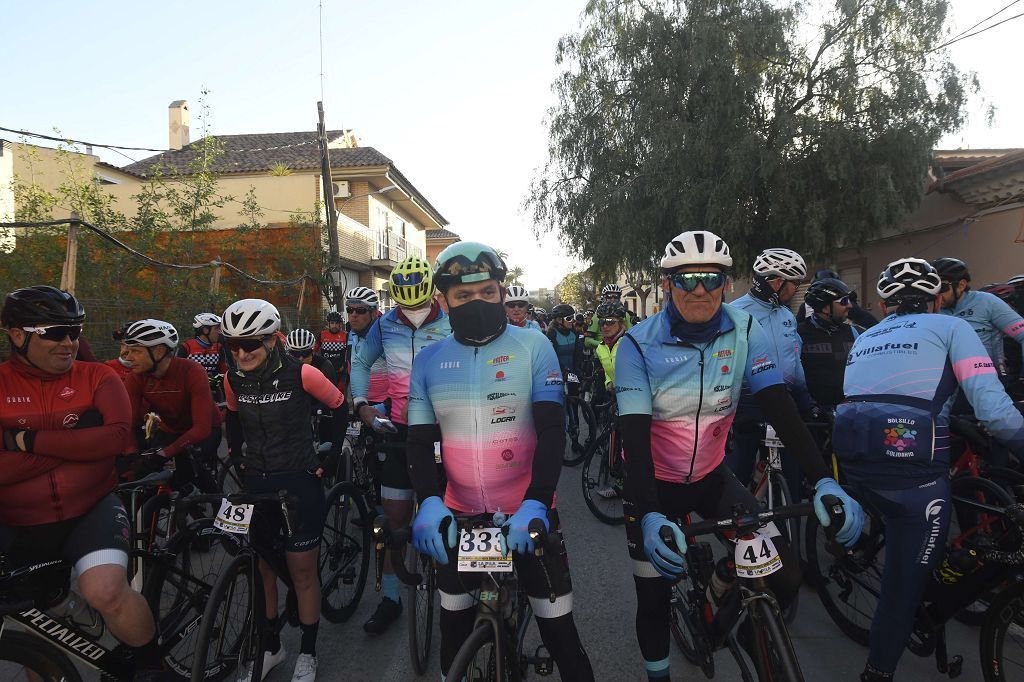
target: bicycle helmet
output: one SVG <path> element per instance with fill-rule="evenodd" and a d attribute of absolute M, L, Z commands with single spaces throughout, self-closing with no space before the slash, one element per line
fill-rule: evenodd
<path fill-rule="evenodd" d="M 818 311 L 836 301 L 850 295 L 850 288 L 843 282 L 836 278 L 824 278 L 817 280 L 811 284 L 805 293 L 804 300 L 813 310 Z"/>
<path fill-rule="evenodd" d="M 111 335 L 113 340 L 119 342 L 123 341 L 127 333 L 128 328 L 132 325 L 132 322 L 127 322 L 112 331 Z"/>
<path fill-rule="evenodd" d="M 813 279 L 814 282 L 825 279 L 830 279 L 841 280 L 840 276 L 835 270 L 829 269 L 822 269 L 815 272 Z"/>
<path fill-rule="evenodd" d="M 562 303 L 555 306 L 552 310 L 551 314 L 553 318 L 566 317 L 572 317 L 576 314 L 574 308 L 570 305 Z"/>
<path fill-rule="evenodd" d="M 727 268 L 732 266 L 733 262 L 728 245 L 719 237 L 711 232 L 703 230 L 684 231 L 676 236 L 666 245 L 664 255 L 660 263 L 661 268 L 666 271 L 688 266 L 706 266 L 711 265 Z"/>
<path fill-rule="evenodd" d="M 508 267 L 495 249 L 482 243 L 464 241 L 453 244 L 442 251 L 437 257 L 434 270 L 436 284 L 444 294 L 453 284 L 478 282 L 494 279 L 502 283 L 507 275 Z"/>
<path fill-rule="evenodd" d="M 286 350 L 291 351 L 304 351 L 312 349 L 316 341 L 314 334 L 308 330 L 299 328 L 291 331 L 286 338 Z"/>
<path fill-rule="evenodd" d="M 508 287 L 505 302 L 516 301 L 527 301 L 530 295 L 528 291 L 525 287 L 517 285 L 512 285 Z"/>
<path fill-rule="evenodd" d="M 578 324 L 586 324 L 587 316 L 583 313 L 576 313 L 574 317 L 574 322 Z"/>
<path fill-rule="evenodd" d="M 597 315 L 599 319 L 614 318 L 624 319 L 626 315 L 626 311 L 623 305 L 617 302 L 607 302 L 599 305 L 597 309 Z"/>
<path fill-rule="evenodd" d="M 915 298 L 922 299 L 935 297 L 939 292 L 942 282 L 934 267 L 926 260 L 911 257 L 897 260 L 890 263 L 880 275 L 876 288 L 879 295 L 883 300 L 909 298 Z"/>
<path fill-rule="evenodd" d="M 326 315 L 326 320 L 328 323 L 335 322 L 339 324 L 343 322 L 343 317 L 340 312 L 334 310 L 330 310 Z"/>
<path fill-rule="evenodd" d="M 967 265 L 959 259 L 946 257 L 932 260 L 930 264 L 934 268 L 941 279 L 955 282 L 959 280 L 971 280 Z"/>
<path fill-rule="evenodd" d="M 601 293 L 602 298 L 608 296 L 612 295 L 621 296 L 622 290 L 620 286 L 616 284 L 612 283 L 606 285 L 602 288 Z"/>
<path fill-rule="evenodd" d="M 800 281 L 806 278 L 806 265 L 803 258 L 797 252 L 784 248 L 770 248 L 765 250 L 756 258 L 753 269 L 755 274 L 766 278 L 771 277 L 777 277 L 790 281 Z"/>
<path fill-rule="evenodd" d="M 275 306 L 263 299 L 243 299 L 230 304 L 222 316 L 222 334 L 227 338 L 239 338 L 264 336 L 272 334 L 280 329 L 281 321 L 279 312 Z"/>
<path fill-rule="evenodd" d="M 204 327 L 220 326 L 221 322 L 221 318 L 215 314 L 206 312 L 207 313 L 201 313 L 196 315 L 193 320 L 193 328 L 197 330 Z"/>
<path fill-rule="evenodd" d="M 155 319 L 144 319 L 131 324 L 126 331 L 122 342 L 129 346 L 139 346 L 150 348 L 163 345 L 173 349 L 177 347 L 179 340 L 178 333 L 170 323 Z"/>
<path fill-rule="evenodd" d="M 1010 278 L 1005 284 L 1016 287 L 1019 286 L 1024 286 L 1024 274 L 1020 274 Z"/>
<path fill-rule="evenodd" d="M 348 291 L 346 295 L 346 302 L 349 304 L 359 304 L 376 309 L 379 304 L 379 297 L 374 291 L 366 287 L 358 286 Z"/>
<path fill-rule="evenodd" d="M 414 256 L 409 256 L 398 264 L 393 270 L 389 278 L 389 288 L 392 299 L 400 305 L 407 307 L 414 307 L 429 301 L 433 291 L 433 276 L 429 263 L 424 259 Z"/>
<path fill-rule="evenodd" d="M 84 308 L 72 294 L 50 286 L 38 285 L 15 290 L 7 294 L 0 317 L 0 324 L 9 329 L 27 326 L 50 325 L 75 325 L 83 323 L 86 316 Z"/>

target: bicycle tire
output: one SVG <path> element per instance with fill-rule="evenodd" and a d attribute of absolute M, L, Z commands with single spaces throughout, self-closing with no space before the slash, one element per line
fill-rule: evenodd
<path fill-rule="evenodd" d="M 772 490 L 771 496 L 777 507 L 790 505 L 795 503 L 785 478 L 782 472 L 773 470 L 769 480 L 769 485 Z M 791 548 L 795 560 L 799 561 L 799 554 L 797 550 L 800 534 L 800 517 L 795 517 L 776 523 L 776 526 Z M 790 624 L 795 620 L 799 604 L 799 589 L 793 593 L 792 601 L 783 609 L 783 617 L 786 624 Z"/>
<path fill-rule="evenodd" d="M 624 523 L 622 508 L 622 498 L 624 482 L 624 466 L 619 476 L 614 476 L 609 465 L 609 457 L 608 453 L 610 433 L 610 427 L 601 432 L 589 445 L 583 459 L 581 470 L 581 480 L 584 499 L 591 513 L 601 522 L 610 525 L 620 525 Z M 609 491 L 616 493 L 614 498 L 602 496 L 599 491 Z"/>
<path fill-rule="evenodd" d="M 33 673 L 45 682 L 81 682 L 82 678 L 72 662 L 60 649 L 41 638 L 31 634 L 7 629 L 0 637 L 0 677 L 7 680 L 19 679 L 15 670 L 20 667 L 22 673 Z"/>
<path fill-rule="evenodd" d="M 1016 625 L 1019 630 L 1024 620 L 1024 583 L 1018 583 L 997 594 L 992 601 L 982 625 L 979 640 L 979 650 L 982 670 L 985 682 L 1007 682 L 1024 678 L 1024 666 L 1017 664 L 1007 665 L 1004 660 L 1004 644 L 1010 627 Z"/>
<path fill-rule="evenodd" d="M 435 604 L 436 600 L 436 575 L 430 558 L 410 550 L 407 554 L 407 559 L 412 565 L 412 569 L 423 577 L 421 584 L 414 586 L 410 585 L 406 586 L 407 602 L 410 606 L 408 612 L 408 644 L 412 663 L 417 675 L 422 675 L 426 673 L 430 657 L 433 637 Z"/>
<path fill-rule="evenodd" d="M 757 653 L 755 660 L 760 680 L 770 680 L 774 682 L 803 682 L 804 678 L 792 642 L 781 615 L 772 603 L 765 599 L 754 599 L 749 616 L 757 627 L 755 638 Z"/>
<path fill-rule="evenodd" d="M 507 652 L 501 652 L 505 659 L 503 679 L 498 680 L 495 657 L 495 626 L 489 621 L 482 621 L 474 629 L 456 653 L 446 678 L 468 682 L 512 682 L 520 678 Z"/>
<path fill-rule="evenodd" d="M 563 466 L 574 466 L 582 462 L 587 448 L 595 437 L 596 425 L 593 411 L 589 405 L 578 396 L 567 396 L 565 400 L 567 437 L 563 458 Z M 575 425 L 573 425 L 569 415 L 575 415 Z M 582 433 L 585 425 L 586 433 Z"/>
<path fill-rule="evenodd" d="M 237 538 L 213 528 L 213 519 L 200 519 L 175 534 L 158 557 L 152 559 L 142 593 L 158 621 L 162 644 L 165 648 L 164 660 L 169 672 L 178 679 L 187 680 L 191 677 L 196 638 L 204 609 L 215 584 L 227 563 L 237 554 L 239 546 Z"/>
<path fill-rule="evenodd" d="M 345 622 L 355 613 L 364 590 L 370 566 L 371 544 L 371 522 L 361 491 L 348 481 L 337 484 L 328 491 L 323 535 L 319 562 L 322 596 L 322 611 L 325 618 L 332 623 Z"/>
<path fill-rule="evenodd" d="M 263 632 L 266 620 L 262 594 L 262 581 L 255 566 L 256 562 L 251 554 L 246 553 L 236 556 L 221 575 L 214 586 L 204 610 L 193 659 L 192 680 L 222 680 L 239 666 L 253 664 L 252 680 L 261 680 L 263 657 Z M 237 637 L 230 637 L 227 626 L 224 622 L 233 606 L 244 609 L 244 613 L 238 626 Z M 216 643 L 217 647 L 213 664 L 208 664 L 211 646 Z M 236 586 L 244 588 L 248 593 L 238 598 Z M 227 633 L 230 638 L 226 647 L 220 647 Z M 225 619 L 220 618 L 222 607 L 225 611 Z"/>
<path fill-rule="evenodd" d="M 696 626 L 693 620 L 694 616 L 689 610 L 689 606 L 682 583 L 677 583 L 672 590 L 672 603 L 670 619 L 670 629 L 673 639 L 685 659 L 694 666 L 699 667 L 707 679 L 712 679 L 715 674 L 715 663 L 713 654 L 710 650 L 702 651 L 703 647 L 694 633 Z"/>

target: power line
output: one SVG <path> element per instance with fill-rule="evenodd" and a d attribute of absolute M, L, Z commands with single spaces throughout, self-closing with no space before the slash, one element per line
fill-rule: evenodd
<path fill-rule="evenodd" d="M 1024 12 L 1022 12 L 979 30 L 956 38 L 929 50 L 928 52 L 933 52 L 971 37 L 979 35 L 1017 18 L 1024 17 Z"/>
<path fill-rule="evenodd" d="M 0 127 L 0 131 L 4 131 L 29 137 L 44 139 L 61 143 L 68 142 L 86 146 L 98 147 L 113 150 L 145 151 L 160 152 L 165 152 L 170 150 L 116 145 L 103 144 L 53 136 L 22 130 L 16 130 L 4 127 Z"/>
<path fill-rule="evenodd" d="M 1014 0 L 991 15 L 979 21 L 975 24 L 955 35 L 951 40 L 954 40 L 973 30 L 987 21 L 997 16 L 1022 0 Z"/>

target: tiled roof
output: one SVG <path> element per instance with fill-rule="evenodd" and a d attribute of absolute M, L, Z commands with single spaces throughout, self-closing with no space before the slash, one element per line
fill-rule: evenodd
<path fill-rule="evenodd" d="M 945 176 L 939 183 L 946 187 L 965 179 L 1002 170 L 1009 170 L 1024 164 L 1024 149 L 1013 152 L 972 165 Z"/>
<path fill-rule="evenodd" d="M 316 131 L 236 135 L 221 135 L 215 137 L 223 146 L 224 153 L 218 158 L 211 170 L 216 173 L 257 172 L 267 171 L 276 165 L 283 164 L 294 170 L 319 168 L 320 162 Z M 121 168 L 125 172 L 144 177 L 156 166 L 161 166 L 165 169 L 187 173 L 198 141 L 185 146 L 181 149 L 164 152 Z M 383 166 L 392 165 L 392 161 L 372 147 L 330 148 L 331 163 L 333 167 Z M 328 140 L 334 140 L 344 135 L 345 131 L 328 131 Z"/>
<path fill-rule="evenodd" d="M 440 229 L 438 230 L 428 230 L 426 233 L 426 239 L 431 240 L 435 239 L 442 240 L 461 240 L 461 237 L 457 234 L 446 229 Z"/>

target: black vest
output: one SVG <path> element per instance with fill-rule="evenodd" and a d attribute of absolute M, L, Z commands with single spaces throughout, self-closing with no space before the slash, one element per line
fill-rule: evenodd
<path fill-rule="evenodd" d="M 228 380 L 237 400 L 238 412 L 245 439 L 245 462 L 247 467 L 268 472 L 303 470 L 311 468 L 317 464 L 313 449 L 311 413 L 314 400 L 304 389 L 301 377 L 302 363 L 275 350 L 269 361 L 271 368 L 260 375 L 245 374 L 239 370 L 229 371 Z"/>
<path fill-rule="evenodd" d="M 844 374 L 850 350 L 854 342 L 854 334 L 850 325 L 842 324 L 831 334 L 815 325 L 808 318 L 798 325 L 797 331 L 802 340 L 801 360 L 805 375 L 808 390 L 814 401 L 821 405 L 836 406 L 844 400 L 843 386 Z"/>

